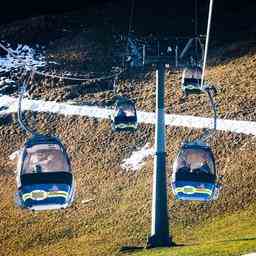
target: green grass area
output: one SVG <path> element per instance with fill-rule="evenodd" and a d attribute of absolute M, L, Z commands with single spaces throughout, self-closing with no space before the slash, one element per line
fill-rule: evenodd
<path fill-rule="evenodd" d="M 143 256 L 183 256 L 187 255 L 194 256 L 234 256 L 243 255 L 243 254 L 256 251 L 256 212 L 255 214 L 256 205 L 253 205 L 249 208 L 233 214 L 226 214 L 220 217 L 217 217 L 211 220 L 196 226 L 192 228 L 188 227 L 181 229 L 181 227 L 175 227 L 173 231 L 173 236 L 175 241 L 179 246 L 171 248 L 147 249 L 132 253 L 124 253 L 124 255 Z"/>

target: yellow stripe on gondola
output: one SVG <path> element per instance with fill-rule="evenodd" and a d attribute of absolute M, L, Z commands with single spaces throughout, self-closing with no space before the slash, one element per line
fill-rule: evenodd
<path fill-rule="evenodd" d="M 118 124 L 114 126 L 117 128 L 136 128 L 136 125 L 134 124 Z"/>
<path fill-rule="evenodd" d="M 24 202 L 25 201 L 29 199 L 40 200 L 42 200 L 48 198 L 57 197 L 61 197 L 66 198 L 68 196 L 68 192 L 62 191 L 55 191 L 45 192 L 45 190 L 43 194 L 40 198 L 40 194 L 35 195 L 35 193 L 33 193 L 33 190 L 31 193 L 27 193 L 23 194 L 22 198 Z"/>
<path fill-rule="evenodd" d="M 197 188 L 190 186 L 183 186 L 185 187 L 180 187 L 175 189 L 176 194 L 177 193 L 192 194 L 198 193 L 210 195 L 212 194 L 212 190 L 204 188 Z"/>
<path fill-rule="evenodd" d="M 125 124 L 123 123 L 119 123 L 121 124 L 116 124 L 117 127 L 136 127 L 136 124 L 130 123 Z"/>
<path fill-rule="evenodd" d="M 30 193 L 28 194 L 24 194 L 22 197 L 24 201 L 30 198 Z"/>
<path fill-rule="evenodd" d="M 62 191 L 52 191 L 48 192 L 48 195 L 68 195 L 68 192 Z"/>

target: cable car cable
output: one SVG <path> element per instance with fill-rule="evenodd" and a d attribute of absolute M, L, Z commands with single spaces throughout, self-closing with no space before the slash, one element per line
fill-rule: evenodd
<path fill-rule="evenodd" d="M 199 140 L 204 142 L 214 135 L 215 131 L 216 133 L 217 125 L 217 110 L 216 105 L 213 98 L 210 88 L 206 88 L 208 89 L 205 89 L 206 94 L 207 93 L 210 105 L 213 111 L 213 129 L 211 131 L 207 130 L 204 133 L 199 139 Z"/>
<path fill-rule="evenodd" d="M 205 72 L 206 65 L 208 52 L 209 42 L 210 33 L 211 27 L 212 13 L 213 5 L 213 1 L 215 0 L 210 0 L 209 9 L 208 20 L 207 27 L 207 31 L 205 47 L 203 63 L 202 73 L 201 84 L 201 88 L 203 88 Z"/>
<path fill-rule="evenodd" d="M 197 11 L 198 5 L 198 0 L 195 0 L 195 4 L 194 17 L 194 22 L 195 38 L 195 48 L 196 52 L 195 61 L 197 65 L 198 62 L 198 54 L 199 56 L 198 51 L 198 9 Z"/>
<path fill-rule="evenodd" d="M 23 119 L 22 112 L 22 102 L 24 95 L 26 92 L 26 84 L 24 81 L 20 89 L 18 101 L 18 109 L 17 113 L 18 119 L 19 124 L 24 131 L 28 133 L 34 134 L 34 130 L 30 129 L 25 123 Z"/>
<path fill-rule="evenodd" d="M 130 13 L 128 19 L 129 19 L 128 24 L 128 31 L 126 45 L 126 56 L 127 58 L 130 54 L 129 53 L 129 41 L 132 30 L 133 32 L 134 18 L 135 2 L 135 0 L 131 0 Z"/>
<path fill-rule="evenodd" d="M 135 4 L 135 0 L 131 0 L 131 6 L 129 20 L 129 24 L 128 31 L 129 33 L 132 32 L 134 17 Z"/>
<path fill-rule="evenodd" d="M 33 135 L 35 134 L 35 130 L 28 127 L 28 125 L 24 122 L 22 112 L 22 101 L 24 97 L 24 96 L 27 92 L 27 85 L 31 82 L 33 81 L 34 74 L 33 70 L 32 73 L 31 71 L 28 77 L 26 79 L 26 73 L 27 73 L 26 71 L 23 73 L 25 77 L 23 82 L 22 82 L 20 87 L 19 90 L 18 107 L 17 115 L 19 124 L 24 131 Z"/>

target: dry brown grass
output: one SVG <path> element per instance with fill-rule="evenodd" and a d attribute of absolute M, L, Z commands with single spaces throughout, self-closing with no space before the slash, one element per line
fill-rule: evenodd
<path fill-rule="evenodd" d="M 70 208 L 60 212 L 29 213 L 14 207 L 13 195 L 15 191 L 15 163 L 8 160 L 8 156 L 14 151 L 18 149 L 25 139 L 25 135 L 20 130 L 15 122 L 0 128 L 0 165 L 1 169 L 0 178 L 0 221 L 1 225 L 0 236 L 0 255 L 82 255 L 95 256 L 113 255 L 121 245 L 144 245 L 149 228 L 151 203 L 151 185 L 153 158 L 149 159 L 144 167 L 137 173 L 123 171 L 120 166 L 121 161 L 135 150 L 148 142 L 153 143 L 154 130 L 152 126 L 146 125 L 140 125 L 138 131 L 133 134 L 123 134 L 113 133 L 107 120 L 97 120 L 79 117 L 68 118 L 63 116 L 55 116 L 51 114 L 38 114 L 38 126 L 40 130 L 53 132 L 60 135 L 70 154 L 77 183 L 77 198 L 75 204 Z M 256 195 L 254 178 L 256 174 L 255 164 L 256 154 L 254 138 L 238 134 L 218 132 L 212 143 L 217 160 L 219 172 L 225 174 L 223 191 L 220 200 L 211 204 L 189 203 L 189 204 L 173 202 L 171 193 L 169 193 L 169 204 L 173 225 L 178 225 L 184 229 L 189 229 L 192 225 L 200 223 L 225 212 L 233 212 L 247 207 L 253 202 Z M 207 73 L 207 79 L 218 86 L 219 92 L 217 99 L 220 105 L 220 116 L 245 120 L 255 120 L 255 79 L 256 56 L 253 52 L 244 56 L 210 68 Z M 180 100 L 179 78 L 180 74 L 172 74 L 167 72 L 166 101 L 167 112 L 184 113 L 206 116 L 211 115 L 204 96 L 192 97 L 188 104 Z M 139 108 L 148 111 L 153 111 L 155 103 L 154 74 L 147 74 L 147 80 L 134 80 L 131 87 L 127 87 L 127 80 L 119 81 L 118 94 L 127 94 L 136 101 Z M 167 167 L 168 175 L 171 176 L 171 165 L 181 142 L 189 132 L 186 128 L 167 128 L 167 152 L 168 156 Z M 90 94 L 80 95 L 77 99 L 83 102 L 105 105 L 112 104 L 115 96 L 113 92 L 104 92 L 97 94 Z M 48 99 L 54 99 L 65 96 L 65 89 L 60 95 L 58 90 L 50 89 L 51 85 L 41 82 L 41 86 L 35 89 L 33 96 Z M 94 199 L 86 204 L 81 202 L 87 199 Z M 194 131 L 193 136 L 200 132 Z M 78 58 L 75 52 L 74 59 Z"/>

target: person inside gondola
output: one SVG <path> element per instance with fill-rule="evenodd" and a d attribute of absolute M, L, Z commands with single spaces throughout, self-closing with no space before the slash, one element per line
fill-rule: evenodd
<path fill-rule="evenodd" d="M 197 172 L 201 171 L 205 173 L 209 173 L 210 171 L 210 169 L 207 163 L 207 158 L 203 152 L 192 150 L 191 151 L 187 156 L 187 159 L 190 166 L 191 172 Z"/>
<path fill-rule="evenodd" d="M 208 161 L 204 161 L 200 168 L 200 171 L 206 174 L 210 174 L 211 173 L 210 168 L 207 162 Z"/>
<path fill-rule="evenodd" d="M 68 169 L 67 164 L 60 149 L 55 148 L 43 149 L 39 147 L 38 148 L 30 150 L 27 151 L 27 155 L 24 162 L 24 173 L 45 172 L 47 172 L 66 171 Z M 33 146 L 36 147 L 38 146 Z"/>
<path fill-rule="evenodd" d="M 121 122 L 125 121 L 126 117 L 126 114 L 123 108 L 120 108 L 118 111 L 117 115 L 116 119 L 117 117 L 117 121 Z"/>
<path fill-rule="evenodd" d="M 190 172 L 190 167 L 186 161 L 187 160 L 181 159 L 180 158 L 178 165 L 179 167 L 178 172 L 184 174 L 188 172 Z"/>
<path fill-rule="evenodd" d="M 207 155 L 204 154 L 204 153 L 197 150 L 191 150 L 187 151 L 184 151 L 182 156 L 178 163 L 179 168 L 178 171 L 179 175 L 186 174 L 186 172 L 189 173 L 199 174 L 203 173 L 209 175 L 207 174 L 211 174 L 210 168 L 208 164 L 208 160 Z"/>
<path fill-rule="evenodd" d="M 129 105 L 127 106 L 126 106 L 124 110 L 126 117 L 132 117 L 136 114 L 134 112 L 134 107 Z"/>
<path fill-rule="evenodd" d="M 183 82 L 184 86 L 187 86 L 192 85 L 196 87 L 200 86 L 201 84 L 201 82 L 202 72 L 200 68 L 195 68 L 193 69 L 184 69 L 183 74 Z"/>
<path fill-rule="evenodd" d="M 121 122 L 125 122 L 133 118 L 135 115 L 133 106 L 128 105 L 124 105 L 120 107 L 119 108 L 117 115 L 117 121 Z"/>

